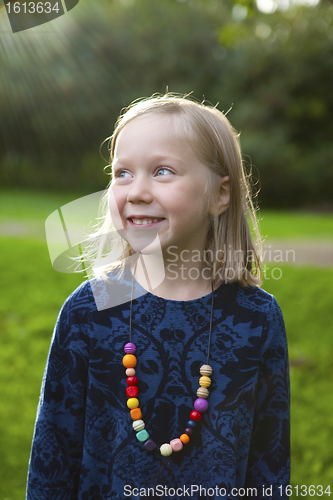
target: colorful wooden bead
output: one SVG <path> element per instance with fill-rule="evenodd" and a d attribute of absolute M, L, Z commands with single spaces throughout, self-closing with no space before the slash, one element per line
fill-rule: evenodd
<path fill-rule="evenodd" d="M 127 400 L 127 404 L 128 408 L 133 409 L 138 407 L 139 405 L 139 400 L 136 398 L 131 398 Z"/>
<path fill-rule="evenodd" d="M 123 358 L 122 363 L 123 361 L 123 365 L 127 368 L 133 368 L 136 366 L 137 362 L 137 361 L 136 357 L 132 354 L 126 354 Z"/>
<path fill-rule="evenodd" d="M 134 354 L 136 352 L 136 348 L 135 344 L 134 344 L 130 342 L 128 343 L 124 346 L 124 350 L 126 354 Z"/>
<path fill-rule="evenodd" d="M 131 409 L 130 412 L 132 420 L 137 420 L 142 419 L 142 413 L 140 408 L 133 408 L 135 409 Z"/>
<path fill-rule="evenodd" d="M 207 399 L 199 398 L 195 400 L 194 405 L 195 410 L 196 410 L 201 413 L 206 412 L 209 406 Z"/>
<path fill-rule="evenodd" d="M 127 368 L 125 372 L 125 373 L 127 376 L 128 377 L 134 376 L 136 372 L 134 368 Z"/>
<path fill-rule="evenodd" d="M 209 394 L 209 392 L 207 388 L 203 387 L 199 387 L 197 391 L 197 396 L 201 398 L 208 398 Z"/>
<path fill-rule="evenodd" d="M 172 448 L 173 452 L 177 452 L 183 449 L 183 445 L 182 441 L 178 438 L 177 438 L 170 441 L 170 445 Z"/>
<path fill-rule="evenodd" d="M 202 365 L 200 368 L 200 374 L 204 376 L 209 376 L 211 375 L 213 370 L 212 369 L 210 365 Z"/>
<path fill-rule="evenodd" d="M 127 379 L 127 385 L 130 386 L 136 386 L 138 383 L 138 378 L 135 376 L 129 376 Z"/>
<path fill-rule="evenodd" d="M 188 426 L 186 427 L 189 427 L 193 429 L 196 427 L 196 422 L 193 420 L 189 420 L 186 425 Z"/>
<path fill-rule="evenodd" d="M 189 436 L 191 436 L 193 433 L 193 429 L 189 427 L 186 427 L 185 429 L 185 433 Z"/>
<path fill-rule="evenodd" d="M 137 386 L 130 386 L 126 388 L 126 394 L 128 398 L 136 398 L 138 396 L 139 392 Z"/>
<path fill-rule="evenodd" d="M 183 433 L 180 437 L 180 439 L 183 444 L 187 444 L 190 440 L 189 436 L 188 435 L 184 433 L 184 435 Z"/>
<path fill-rule="evenodd" d="M 143 447 L 145 450 L 150 451 L 154 450 L 156 447 L 157 446 L 155 442 L 150 438 L 146 441 L 144 442 Z"/>
<path fill-rule="evenodd" d="M 145 427 L 145 422 L 141 419 L 137 420 L 135 420 L 132 425 L 133 425 L 133 429 L 137 432 L 138 432 L 144 429 Z"/>
<path fill-rule="evenodd" d="M 191 420 L 196 421 L 197 421 L 201 420 L 202 416 L 200 412 L 195 410 L 193 410 L 190 414 L 190 416 Z"/>
<path fill-rule="evenodd" d="M 211 379 L 207 376 L 202 376 L 201 378 L 200 376 L 199 382 L 200 386 L 206 388 L 208 388 L 211 384 Z"/>
<path fill-rule="evenodd" d="M 149 437 L 149 435 L 145 428 L 144 430 L 138 431 L 136 435 L 137 439 L 141 442 L 145 442 Z"/>
<path fill-rule="evenodd" d="M 164 443 L 160 448 L 160 452 L 162 456 L 166 456 L 166 457 L 171 455 L 173 451 L 171 445 L 168 443 Z"/>

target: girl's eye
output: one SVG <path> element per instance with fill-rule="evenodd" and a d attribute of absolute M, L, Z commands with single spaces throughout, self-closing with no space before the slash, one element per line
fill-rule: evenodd
<path fill-rule="evenodd" d="M 118 170 L 114 172 L 113 175 L 114 178 L 125 178 L 129 176 L 130 178 L 131 174 L 129 172 L 122 170 Z"/>
<path fill-rule="evenodd" d="M 163 176 L 168 175 L 173 173 L 172 170 L 166 167 L 162 167 L 157 170 L 156 176 Z"/>

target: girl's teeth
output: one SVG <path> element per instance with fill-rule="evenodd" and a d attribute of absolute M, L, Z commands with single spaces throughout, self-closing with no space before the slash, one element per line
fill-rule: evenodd
<path fill-rule="evenodd" d="M 161 219 L 138 219 L 132 218 L 132 222 L 135 224 L 140 225 L 146 225 L 152 223 L 158 222 Z"/>

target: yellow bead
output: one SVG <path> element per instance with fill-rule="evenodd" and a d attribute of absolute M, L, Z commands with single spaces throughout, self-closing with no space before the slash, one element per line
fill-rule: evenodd
<path fill-rule="evenodd" d="M 131 354 L 128 354 L 124 356 L 122 361 L 124 366 L 127 368 L 134 368 L 136 365 L 137 364 L 137 360 L 135 356 Z"/>
<path fill-rule="evenodd" d="M 200 374 L 204 376 L 209 376 L 211 375 L 213 370 L 212 369 L 210 365 L 202 365 L 200 368 Z"/>
<path fill-rule="evenodd" d="M 211 384 L 211 379 L 207 376 L 203 376 L 199 379 L 199 383 L 201 387 L 208 388 Z"/>
<path fill-rule="evenodd" d="M 187 444 L 188 443 L 190 439 L 188 435 L 184 433 L 184 435 L 183 433 L 180 437 L 180 439 L 183 444 Z"/>
<path fill-rule="evenodd" d="M 139 405 L 139 400 L 136 398 L 130 398 L 127 400 L 127 404 L 128 408 L 133 409 L 138 407 Z"/>
<path fill-rule="evenodd" d="M 203 387 L 199 387 L 197 391 L 197 395 L 200 399 L 201 398 L 207 399 L 209 395 L 209 392 L 207 388 Z"/>

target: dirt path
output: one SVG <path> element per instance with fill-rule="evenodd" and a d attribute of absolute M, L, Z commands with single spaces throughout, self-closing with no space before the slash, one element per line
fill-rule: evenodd
<path fill-rule="evenodd" d="M 326 240 L 318 241 L 308 239 L 304 240 L 296 239 L 294 240 L 272 240 L 264 242 L 263 251 L 263 261 L 271 263 L 283 263 L 301 265 L 309 264 L 324 267 L 328 267 L 333 266 L 333 241 Z"/>

